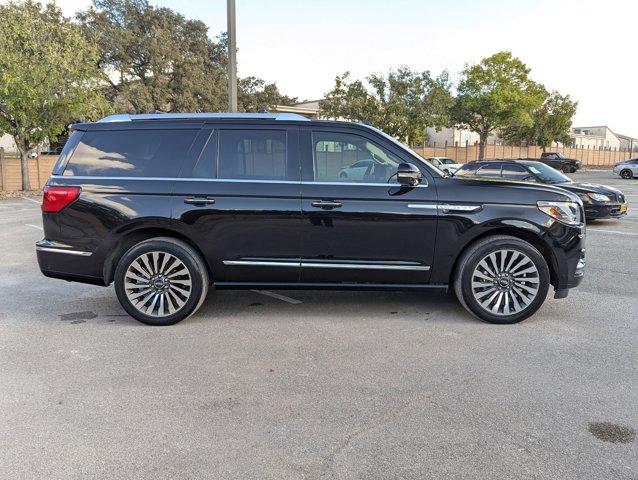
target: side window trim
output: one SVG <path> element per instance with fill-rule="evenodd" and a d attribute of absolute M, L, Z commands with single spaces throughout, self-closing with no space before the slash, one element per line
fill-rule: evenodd
<path fill-rule="evenodd" d="M 193 171 L 194 173 L 196 171 L 199 165 L 202 160 L 206 161 L 206 155 L 208 152 L 208 147 L 210 143 L 212 147 L 214 154 L 214 159 L 208 159 L 215 164 L 213 166 L 214 170 L 209 178 L 217 178 L 219 165 L 219 131 L 213 128 L 210 132 L 196 161 Z"/>

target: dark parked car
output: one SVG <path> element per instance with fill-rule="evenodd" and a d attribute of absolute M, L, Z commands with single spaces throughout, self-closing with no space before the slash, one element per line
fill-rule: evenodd
<path fill-rule="evenodd" d="M 203 302 L 209 288 L 290 289 L 454 289 L 461 303 L 479 318 L 492 323 L 514 323 L 530 316 L 541 306 L 552 284 L 557 298 L 562 298 L 583 279 L 585 248 L 582 203 L 576 195 L 551 186 L 451 178 L 381 131 L 367 126 L 342 122 L 316 121 L 289 114 L 166 114 L 113 116 L 96 123 L 77 124 L 48 181 L 43 200 L 44 239 L 36 246 L 41 272 L 50 277 L 103 285 L 114 283 L 118 298 L 127 313 L 146 324 L 171 325 L 193 314 Z M 365 159 L 374 161 L 360 178 L 341 178 L 343 168 Z"/>
<path fill-rule="evenodd" d="M 561 153 L 553 152 L 545 152 L 541 154 L 540 159 L 525 159 L 528 160 L 537 160 L 565 173 L 573 173 L 581 168 L 582 164 L 579 160 L 571 159 L 564 157 Z"/>
<path fill-rule="evenodd" d="M 463 165 L 455 175 L 468 177 L 493 178 L 554 185 L 577 194 L 583 202 L 586 220 L 591 220 L 609 218 L 616 218 L 626 215 L 628 206 L 626 197 L 620 190 L 608 186 L 586 183 L 573 182 L 570 178 L 558 171 L 540 162 L 525 160 L 492 160 L 480 162 L 473 162 Z"/>

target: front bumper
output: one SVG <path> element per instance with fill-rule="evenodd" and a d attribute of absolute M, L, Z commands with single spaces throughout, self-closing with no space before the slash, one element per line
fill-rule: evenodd
<path fill-rule="evenodd" d="M 609 203 L 607 204 L 585 204 L 584 206 L 585 216 L 587 220 L 612 218 L 618 218 L 627 215 L 627 209 L 626 204 L 616 203 Z M 623 204 L 625 206 L 623 212 Z"/>

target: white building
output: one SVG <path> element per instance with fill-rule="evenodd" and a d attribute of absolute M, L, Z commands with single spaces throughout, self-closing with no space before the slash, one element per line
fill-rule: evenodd
<path fill-rule="evenodd" d="M 638 151 L 638 139 L 624 135 L 616 133 L 616 135 L 620 141 L 620 151 L 628 151 L 632 152 L 634 151 Z"/>
<path fill-rule="evenodd" d="M 6 153 L 18 153 L 18 151 L 16 145 L 12 136 L 8 134 L 3 134 L 5 135 L 0 136 L 0 148 L 3 148 Z"/>
<path fill-rule="evenodd" d="M 604 150 L 619 150 L 621 146 L 620 138 L 607 126 L 594 126 L 590 127 L 572 127 L 572 135 L 574 139 L 574 146 L 578 148 L 584 148 Z"/>
<path fill-rule="evenodd" d="M 460 146 L 473 145 L 479 142 L 480 138 L 478 134 L 469 130 L 462 129 L 454 127 L 448 128 L 444 128 L 438 131 L 434 127 L 429 127 L 425 130 L 428 137 L 428 145 L 431 146 L 444 147 L 447 143 L 447 146 Z"/>

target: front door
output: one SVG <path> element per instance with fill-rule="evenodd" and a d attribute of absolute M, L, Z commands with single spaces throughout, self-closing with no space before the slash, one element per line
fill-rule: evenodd
<path fill-rule="evenodd" d="M 260 128 L 243 125 L 215 125 L 205 127 L 197 141 L 202 144 L 200 155 L 192 159 L 192 165 L 185 168 L 175 186 L 172 207 L 174 221 L 187 237 L 193 239 L 204 253 L 212 269 L 212 279 L 215 283 L 294 282 L 299 281 L 301 245 L 300 167 L 298 153 L 298 131 L 293 128 Z"/>
<path fill-rule="evenodd" d="M 302 183 L 302 240 L 301 281 L 311 283 L 419 284 L 428 282 L 433 260 L 437 221 L 436 188 L 426 167 L 419 161 L 376 133 L 348 127 L 308 128 L 301 133 Z M 422 183 L 415 187 L 405 187 L 397 184 L 395 175 L 398 165 L 403 162 L 419 164 L 424 176 Z M 363 165 L 366 171 L 359 171 Z"/>

